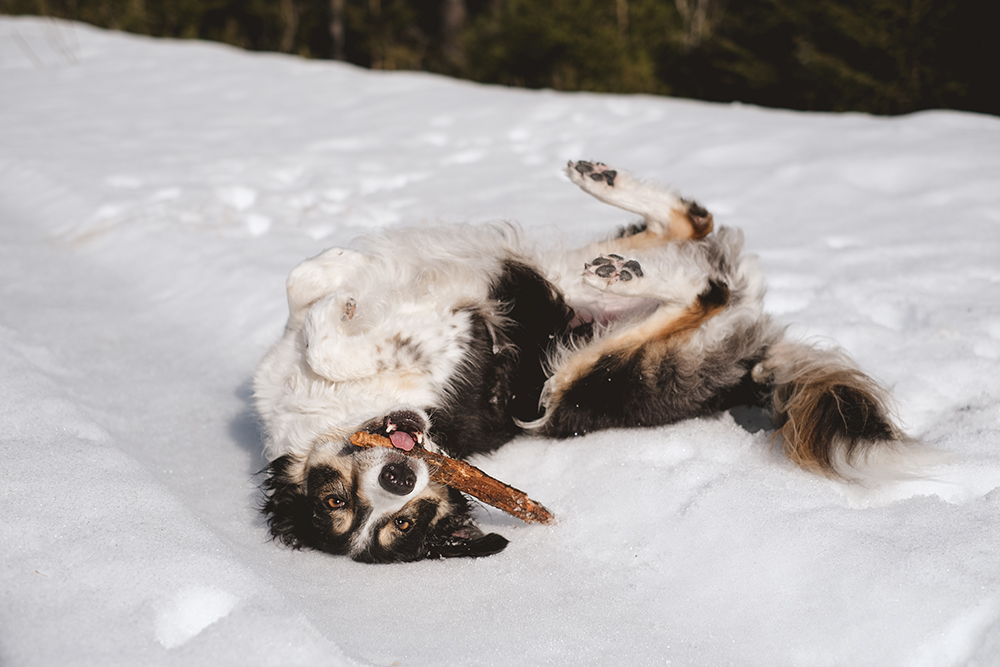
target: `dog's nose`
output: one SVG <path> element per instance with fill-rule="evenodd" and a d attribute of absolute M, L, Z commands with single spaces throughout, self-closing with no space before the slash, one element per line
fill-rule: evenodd
<path fill-rule="evenodd" d="M 396 495 L 404 496 L 410 493 L 414 488 L 416 481 L 416 474 L 404 463 L 389 463 L 384 466 L 379 475 L 379 484 L 385 490 Z"/>

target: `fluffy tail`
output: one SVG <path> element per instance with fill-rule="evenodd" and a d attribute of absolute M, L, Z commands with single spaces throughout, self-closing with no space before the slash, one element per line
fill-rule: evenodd
<path fill-rule="evenodd" d="M 754 382 L 767 388 L 770 405 L 766 405 L 778 429 L 775 435 L 782 440 L 786 455 L 802 468 L 832 477 L 849 478 L 870 476 L 880 468 L 882 472 L 904 473 L 905 463 L 901 445 L 913 442 L 893 421 L 886 391 L 856 367 L 846 354 L 839 351 L 818 349 L 802 344 L 782 342 L 770 348 L 765 359 L 754 367 L 752 374 Z"/>

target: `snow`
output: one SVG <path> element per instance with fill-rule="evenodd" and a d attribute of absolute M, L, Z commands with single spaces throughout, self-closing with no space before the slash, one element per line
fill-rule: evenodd
<path fill-rule="evenodd" d="M 1000 118 L 940 111 L 894 118 L 804 113 L 648 97 L 524 91 L 476 85 L 418 73 L 384 73 L 188 41 L 157 40 L 42 19 L 0 17 L 0 540 L 0 663 L 7 665 L 93 664 L 334 665 L 999 665 L 1000 641 Z M 653 430 L 605 432 L 568 442 L 522 439 L 475 463 L 544 503 L 560 517 L 553 527 L 528 526 L 490 509 L 481 523 L 513 540 L 506 552 L 488 559 L 373 566 L 272 544 L 257 509 L 262 455 L 248 387 L 255 364 L 284 327 L 284 278 L 297 261 L 377 227 L 433 220 L 516 220 L 541 243 L 577 244 L 629 219 L 579 193 L 559 172 L 569 158 L 595 158 L 673 185 L 714 212 L 718 223 L 743 227 L 769 278 L 768 305 L 798 336 L 837 340 L 893 391 L 910 434 L 951 457 L 929 477 L 865 487 L 841 485 L 797 470 L 771 448 L 767 432 L 746 430 L 729 414 Z"/>

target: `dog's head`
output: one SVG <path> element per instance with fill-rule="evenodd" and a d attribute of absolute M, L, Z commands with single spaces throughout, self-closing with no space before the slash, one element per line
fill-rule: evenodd
<path fill-rule="evenodd" d="M 263 506 L 273 536 L 291 547 L 312 548 L 370 563 L 408 562 L 428 558 L 489 556 L 506 548 L 507 540 L 496 533 L 484 534 L 473 521 L 468 500 L 456 490 L 432 481 L 426 463 L 397 450 L 386 448 L 362 449 L 347 442 L 321 442 L 305 457 L 288 454 L 273 461 L 267 470 L 269 476 L 263 485 L 267 497 Z M 366 430 L 388 436 L 395 432 L 395 440 L 415 447 L 426 429 L 426 419 L 415 411 L 398 412 L 364 426 Z"/>

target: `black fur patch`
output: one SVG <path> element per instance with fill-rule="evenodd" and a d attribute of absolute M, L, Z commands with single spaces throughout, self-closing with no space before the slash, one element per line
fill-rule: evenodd
<path fill-rule="evenodd" d="M 710 278 L 708 287 L 703 293 L 699 295 L 699 299 L 702 305 L 716 307 L 725 305 L 729 302 L 730 292 L 728 285 L 723 282 Z"/>
<path fill-rule="evenodd" d="M 556 437 L 571 437 L 606 428 L 650 425 L 662 422 L 658 416 L 649 412 L 645 400 L 651 389 L 638 367 L 640 359 L 636 356 L 616 355 L 605 355 L 590 368 L 587 374 L 577 379 L 564 393 L 554 413 L 549 416 L 544 428 L 545 434 Z"/>
<path fill-rule="evenodd" d="M 648 230 L 648 225 L 644 220 L 618 229 L 617 233 L 615 234 L 613 238 L 627 238 Z"/>
<path fill-rule="evenodd" d="M 454 458 L 465 458 L 473 454 L 493 451 L 519 433 L 514 418 L 526 421 L 539 417 L 539 399 L 546 377 L 543 362 L 552 345 L 566 335 L 573 313 L 554 286 L 528 264 L 511 260 L 507 262 L 501 275 L 495 280 L 490 297 L 507 317 L 502 326 L 489 329 L 484 314 L 474 312 L 472 338 L 465 365 L 457 375 L 453 393 L 441 407 L 429 408 L 434 441 Z"/>
<path fill-rule="evenodd" d="M 769 391 L 753 384 L 749 370 L 763 358 L 764 350 L 753 344 L 754 331 L 735 333 L 715 350 L 703 354 L 693 365 L 682 346 L 676 347 L 667 342 L 652 340 L 630 353 L 621 352 L 605 355 L 563 391 L 542 429 L 543 434 L 555 437 L 569 437 L 607 428 L 652 426 L 668 424 L 684 419 L 711 413 L 743 403 L 760 405 Z M 724 282 L 712 280 L 699 298 L 704 308 L 725 306 L 730 298 L 730 290 Z"/>
<path fill-rule="evenodd" d="M 304 547 L 317 548 L 317 537 L 313 520 L 313 504 L 302 485 L 289 479 L 288 469 L 292 462 L 291 455 L 284 455 L 274 460 L 265 470 L 268 476 L 261 486 L 266 496 L 260 510 L 267 516 L 267 521 L 272 537 L 293 548 L 300 549 Z"/>
<path fill-rule="evenodd" d="M 734 366 L 731 359 L 707 359 L 695 369 L 681 362 L 681 355 L 676 349 L 658 350 L 654 347 L 630 355 L 620 354 L 603 356 L 586 374 L 578 379 L 566 390 L 543 428 L 544 434 L 555 437 L 570 437 L 608 428 L 658 426 L 705 414 L 749 400 L 755 403 L 758 399 L 741 383 L 740 366 Z"/>
<path fill-rule="evenodd" d="M 574 315 L 573 311 L 565 302 L 561 293 L 532 267 L 516 261 L 508 261 L 504 272 L 494 285 L 491 297 L 501 303 L 508 304 L 507 316 L 509 325 L 504 327 L 504 333 L 517 351 L 518 360 L 511 391 L 510 414 L 518 419 L 529 420 L 539 416 L 538 405 L 542 387 L 547 378 L 543 363 L 553 344 L 565 334 Z"/>

